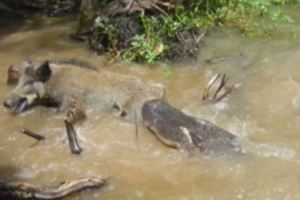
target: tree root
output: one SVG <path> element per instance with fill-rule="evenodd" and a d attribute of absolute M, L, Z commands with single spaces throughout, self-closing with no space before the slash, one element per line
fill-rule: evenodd
<path fill-rule="evenodd" d="M 90 188 L 101 188 L 107 184 L 107 179 L 100 177 L 93 177 L 89 178 L 84 178 L 68 182 L 63 183 L 57 187 L 45 187 L 33 185 L 33 184 L 17 182 L 5 183 L 0 183 L 0 199 L 37 199 L 44 200 L 59 199 L 64 197 L 72 193 L 78 192 Z"/>
<path fill-rule="evenodd" d="M 176 7 L 174 5 L 168 2 L 166 2 L 162 0 L 122 0 L 120 1 L 115 1 L 110 4 L 107 9 L 107 14 L 113 16 L 119 14 L 127 14 L 125 13 L 131 14 L 136 12 L 140 12 L 146 10 L 155 10 L 166 15 L 168 14 L 163 10 L 162 6 L 163 7 L 168 9 Z"/>

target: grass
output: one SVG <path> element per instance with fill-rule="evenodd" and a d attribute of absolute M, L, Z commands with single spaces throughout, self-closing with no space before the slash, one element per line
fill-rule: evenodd
<path fill-rule="evenodd" d="M 220 26 L 226 28 L 232 28 L 240 30 L 241 34 L 252 37 L 270 37 L 279 23 L 289 23 L 293 20 L 283 12 L 284 5 L 300 3 L 300 0 L 189 0 L 188 6 L 178 5 L 173 9 L 168 10 L 167 15 L 163 14 L 157 14 L 141 12 L 138 18 L 143 31 L 130 39 L 130 47 L 123 50 L 121 56 L 125 60 L 130 61 L 134 61 L 151 64 L 158 60 L 169 59 L 176 47 L 170 45 L 175 42 L 182 42 L 180 35 L 188 33 L 194 34 L 199 30 L 207 29 L 212 26 Z M 111 27 L 105 31 L 115 30 Z M 104 2 L 108 3 L 112 0 L 107 0 Z M 171 3 L 175 4 L 173 0 Z M 199 48 L 197 45 L 195 49 Z"/>

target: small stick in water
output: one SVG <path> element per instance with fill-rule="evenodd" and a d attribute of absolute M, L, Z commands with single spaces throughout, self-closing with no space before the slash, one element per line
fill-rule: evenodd
<path fill-rule="evenodd" d="M 20 74 L 17 68 L 12 65 L 10 66 L 9 66 L 8 70 L 7 85 L 14 86 L 12 85 L 17 85 L 19 80 Z"/>
<path fill-rule="evenodd" d="M 134 117 L 135 131 L 135 138 L 138 149 L 139 148 L 138 133 L 138 129 L 137 118 L 137 114 L 138 113 L 134 112 Z"/>
<path fill-rule="evenodd" d="M 45 137 L 36 133 L 33 132 L 27 129 L 22 129 L 21 133 L 22 132 L 24 134 L 37 140 L 37 141 L 41 141 L 45 140 Z"/>
<path fill-rule="evenodd" d="M 76 132 L 72 124 L 73 123 L 68 122 L 68 120 L 64 120 L 67 133 L 69 142 L 70 149 L 72 154 L 77 154 L 79 155 L 83 150 L 79 145 L 77 138 Z"/>

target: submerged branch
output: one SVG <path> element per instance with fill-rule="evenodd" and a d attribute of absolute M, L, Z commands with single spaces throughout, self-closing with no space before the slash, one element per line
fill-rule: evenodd
<path fill-rule="evenodd" d="M 26 135 L 37 140 L 37 141 L 41 141 L 45 140 L 45 137 L 36 133 L 33 132 L 27 129 L 22 129 L 22 131 L 21 132 Z"/>
<path fill-rule="evenodd" d="M 204 89 L 202 97 L 202 101 L 217 102 L 218 102 L 232 93 L 232 92 L 240 87 L 240 84 L 235 84 L 228 86 L 227 81 L 228 83 L 229 78 L 225 75 L 227 74 L 217 74 L 209 81 L 207 85 Z"/>
<path fill-rule="evenodd" d="M 68 182 L 65 182 L 60 185 L 56 187 L 44 187 L 31 184 L 27 183 L 16 182 L 6 183 L 0 183 L 0 199 L 37 199 L 44 200 L 59 199 L 64 197 L 72 193 L 81 191 L 85 189 L 92 188 L 101 188 L 107 184 L 107 179 L 100 177 L 93 177 L 89 178 L 84 178 Z"/>

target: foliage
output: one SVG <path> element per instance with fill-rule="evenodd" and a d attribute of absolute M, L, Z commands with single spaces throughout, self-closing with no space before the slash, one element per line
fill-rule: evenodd
<path fill-rule="evenodd" d="M 172 59 L 177 56 L 178 51 L 174 53 L 175 49 L 181 46 L 186 46 L 186 48 L 178 50 L 183 54 L 190 49 L 199 49 L 197 42 L 188 42 L 184 39 L 182 39 L 182 35 L 190 32 L 190 36 L 197 37 L 203 33 L 198 30 L 205 30 L 211 26 L 221 26 L 235 28 L 241 31 L 241 33 L 250 36 L 270 36 L 277 24 L 281 23 L 292 22 L 292 19 L 283 12 L 283 6 L 290 4 L 300 3 L 300 0 L 182 0 L 180 4 L 178 0 L 168 0 L 176 7 L 167 9 L 167 14 L 159 12 L 149 12 L 143 11 L 139 13 L 138 22 L 142 28 L 142 31 L 133 36 L 129 40 L 129 47 L 124 49 L 120 49 L 122 58 L 128 61 L 132 61 L 145 62 L 150 64 L 160 59 Z M 113 2 L 113 0 L 103 0 L 100 4 L 108 4 Z M 194 43 L 194 47 L 190 47 L 187 43 Z M 114 26 L 114 31 L 118 28 Z M 119 36 L 114 36 L 115 40 Z M 181 45 L 173 45 L 175 43 Z"/>
<path fill-rule="evenodd" d="M 279 23 L 287 22 L 291 22 L 293 20 L 283 13 L 282 8 L 285 5 L 293 3 L 299 3 L 299 0 L 237 0 L 205 0 L 203 3 L 201 8 L 205 10 L 208 17 L 217 25 L 225 25 L 231 27 L 235 27 L 239 29 L 243 33 L 250 36 L 265 36 L 271 33 L 271 30 Z"/>
<path fill-rule="evenodd" d="M 131 41 L 132 48 L 128 49 L 123 55 L 123 58 L 127 60 L 128 61 L 136 61 L 145 62 L 149 64 L 153 63 L 153 61 L 158 59 L 160 52 L 156 50 L 159 45 L 161 44 L 162 40 L 160 36 L 156 31 L 159 25 L 158 18 L 154 17 L 145 18 L 144 12 L 142 12 L 140 17 L 142 25 L 144 29 L 144 33 L 139 35 L 135 35 L 132 39 L 132 43 Z"/>
<path fill-rule="evenodd" d="M 114 0 L 97 0 L 96 2 L 100 5 L 105 5 L 113 1 Z"/>
<path fill-rule="evenodd" d="M 146 62 L 146 63 L 150 64 L 159 59 L 165 56 L 173 49 L 168 45 L 168 41 L 174 41 L 180 42 L 178 38 L 180 34 L 186 31 L 190 31 L 208 26 L 210 23 L 209 21 L 201 19 L 197 17 L 195 12 L 185 10 L 182 6 L 177 7 L 175 12 L 168 15 L 150 16 L 146 16 L 143 11 L 140 15 L 140 19 L 143 29 L 144 30 L 142 34 L 136 35 L 132 38 L 131 46 L 133 46 L 123 53 L 123 57 L 125 60 L 132 61 Z"/>

